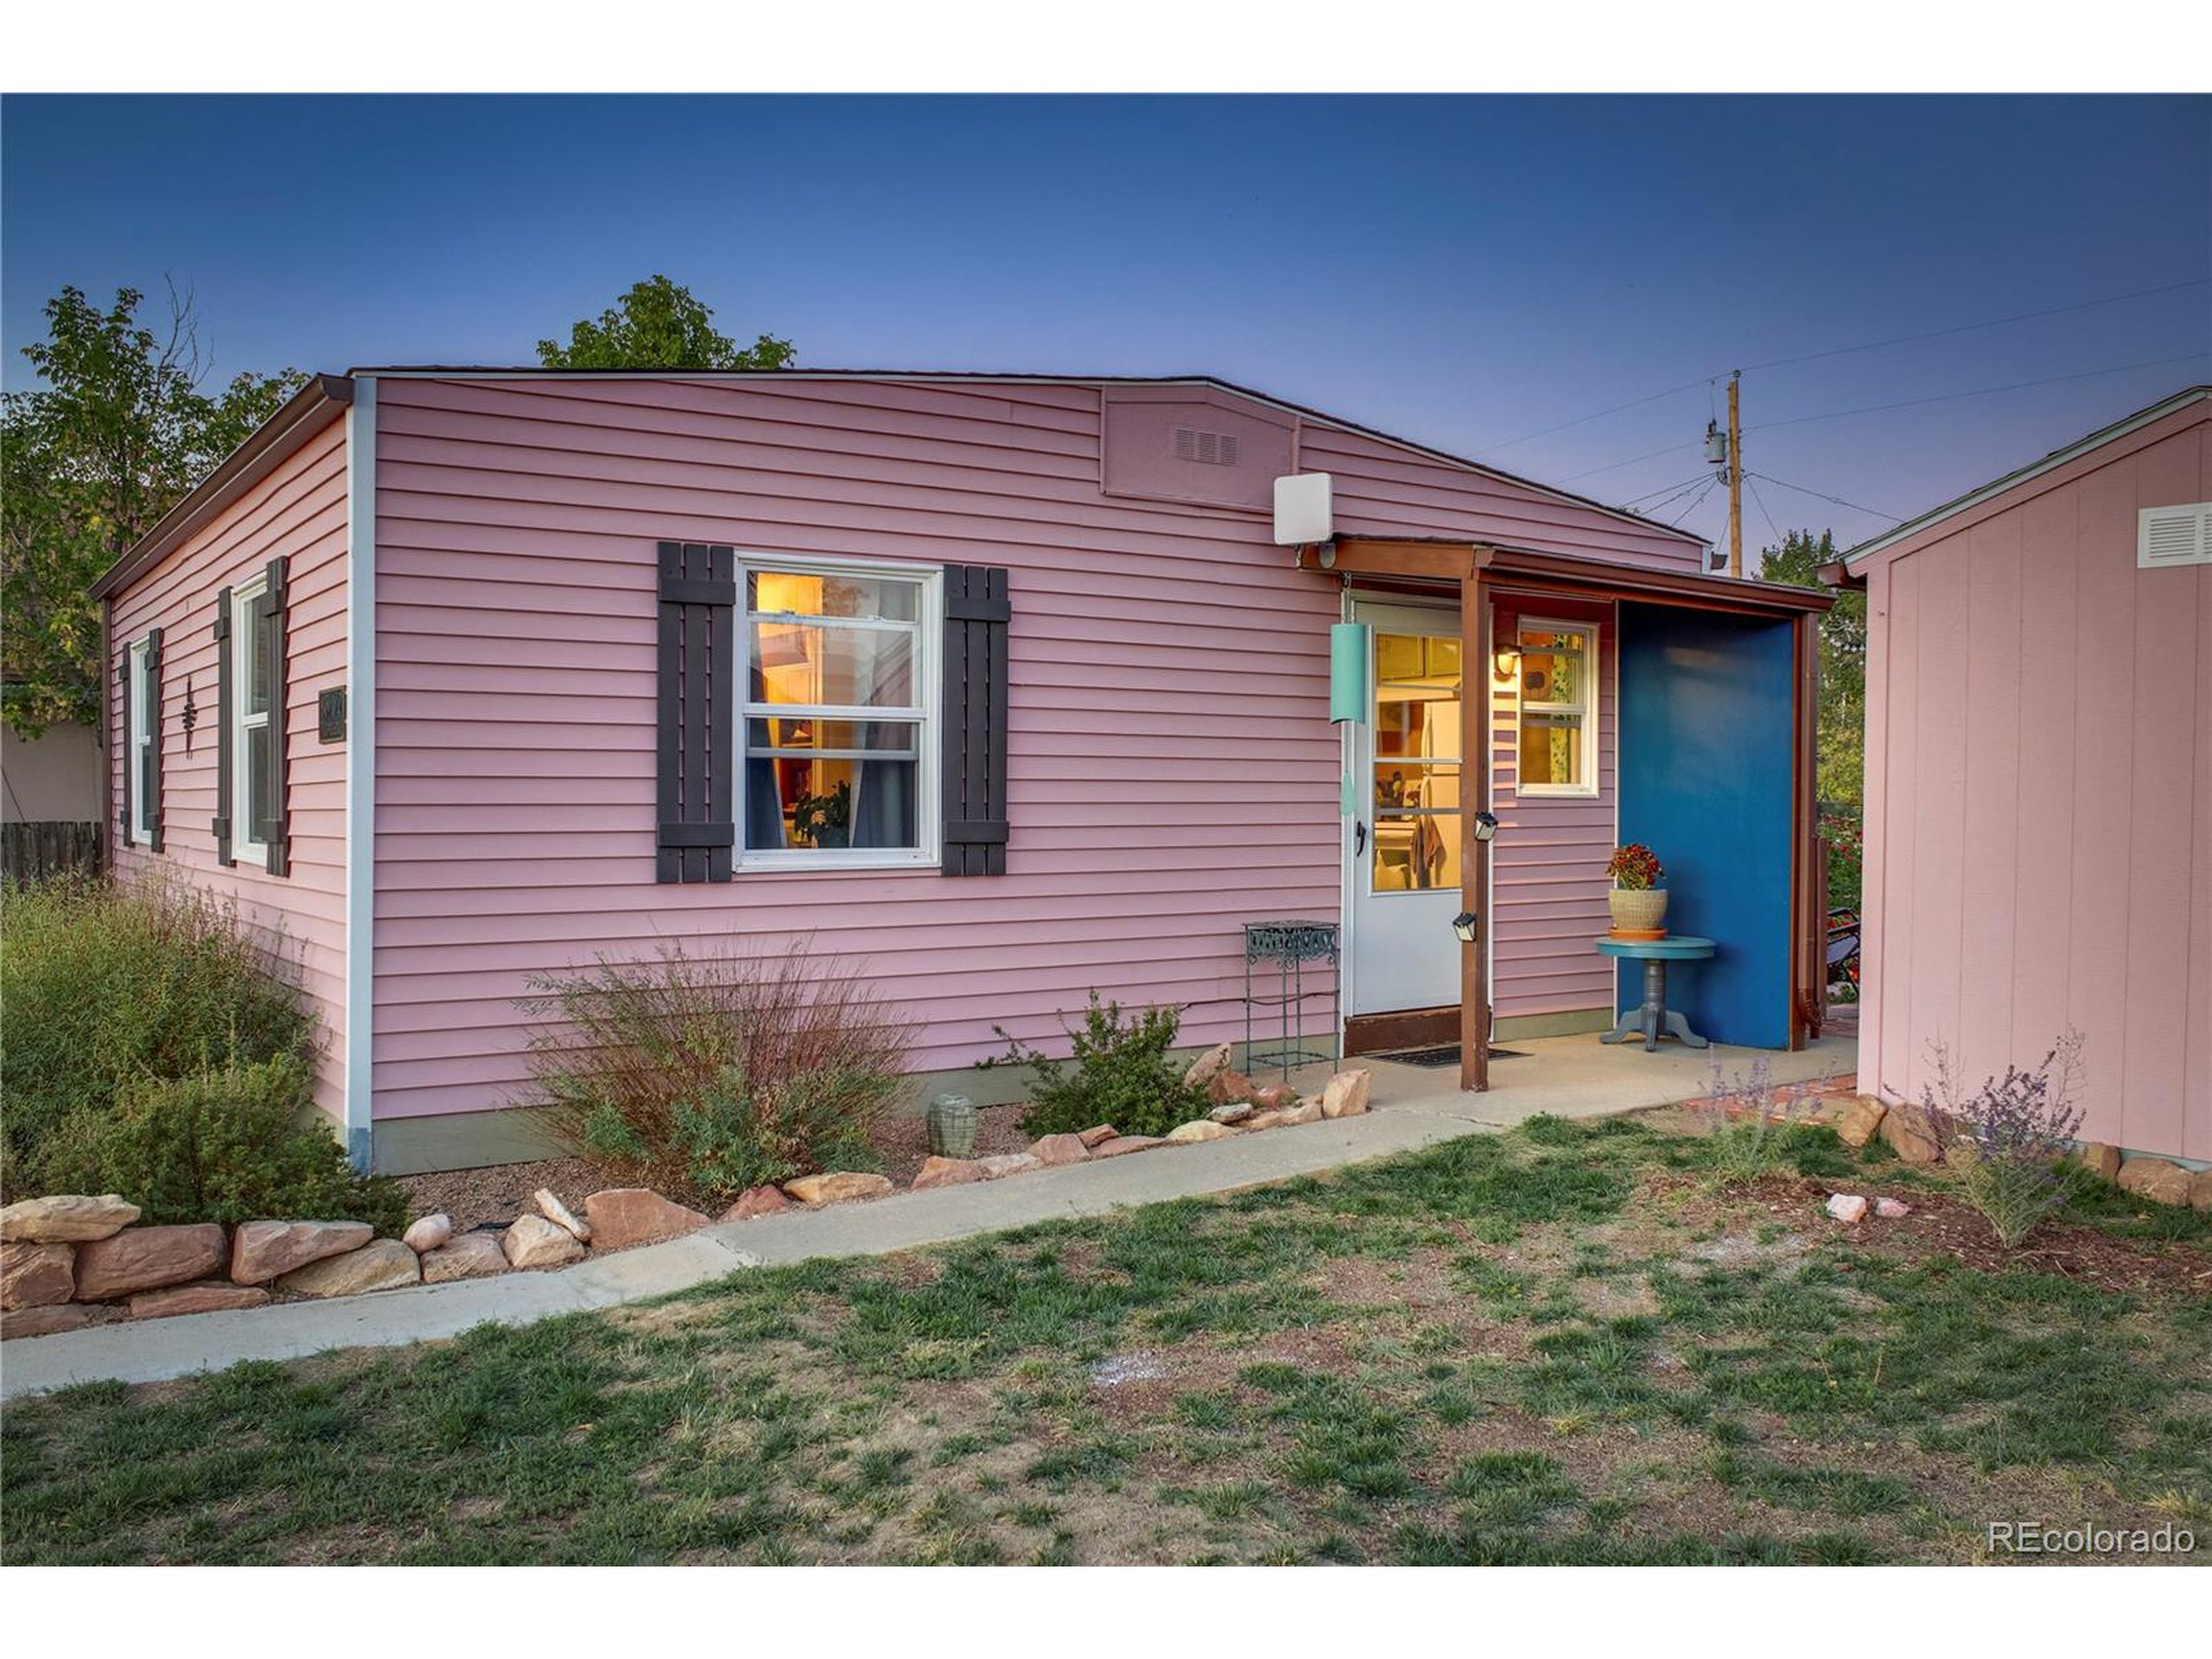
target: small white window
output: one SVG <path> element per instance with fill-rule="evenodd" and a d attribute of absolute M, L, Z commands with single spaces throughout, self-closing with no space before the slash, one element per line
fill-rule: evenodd
<path fill-rule="evenodd" d="M 739 744 L 741 861 L 747 866 L 855 868 L 935 865 L 938 859 L 936 643 L 942 638 L 940 575 L 909 566 L 779 560 L 744 564 L 739 573 L 746 678 Z"/>
<path fill-rule="evenodd" d="M 259 603 L 268 589 L 265 577 L 233 589 L 229 627 L 232 644 L 231 720 L 232 763 L 231 817 L 235 855 L 267 865 L 269 851 L 263 827 L 275 820 L 275 780 L 270 707 L 273 677 L 273 619 Z"/>
<path fill-rule="evenodd" d="M 1598 793 L 1595 769 L 1597 687 L 1594 625 L 1522 618 L 1518 626 L 1519 669 L 1519 766 L 1516 792 L 1522 797 L 1593 797 Z"/>
<path fill-rule="evenodd" d="M 130 645 L 129 652 L 130 723 L 128 747 L 130 784 L 130 823 L 132 841 L 143 845 L 151 842 L 158 785 L 155 769 L 155 741 L 154 712 L 157 706 L 157 687 L 151 666 L 150 635 Z"/>

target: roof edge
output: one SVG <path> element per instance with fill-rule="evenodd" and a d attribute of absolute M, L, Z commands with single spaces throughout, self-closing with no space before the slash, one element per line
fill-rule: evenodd
<path fill-rule="evenodd" d="M 1117 375 L 979 371 L 855 369 L 715 370 L 712 369 L 586 370 L 481 365 L 353 366 L 350 375 L 406 378 L 474 378 L 768 380 L 835 379 L 918 383 L 1089 385 L 1187 385 L 1215 388 L 1319 423 L 1385 443 L 1414 454 L 1537 492 L 1549 499 L 1605 514 L 1645 530 L 1703 549 L 1706 538 L 1637 512 L 1281 397 L 1210 374 Z"/>
<path fill-rule="evenodd" d="M 2005 474 L 1842 553 L 1840 563 L 1847 569 L 1881 551 L 1989 500 L 1994 497 L 2201 401 L 2212 400 L 2212 384 L 2200 384 L 2183 390 L 2047 454 L 2042 458 Z"/>
<path fill-rule="evenodd" d="M 103 600 L 143 573 L 292 454 L 327 424 L 329 415 L 351 404 L 354 391 L 353 379 L 343 376 L 315 375 L 189 492 L 92 584 L 91 597 Z"/>

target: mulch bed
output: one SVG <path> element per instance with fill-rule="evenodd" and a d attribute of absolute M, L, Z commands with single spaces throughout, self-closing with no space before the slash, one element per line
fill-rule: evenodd
<path fill-rule="evenodd" d="M 492 1224 L 505 1226 L 524 1213 L 537 1213 L 533 1194 L 540 1187 L 550 1188 L 579 1215 L 586 1194 L 626 1182 L 588 1159 L 570 1157 L 399 1177 L 416 1215 L 443 1211 L 451 1217 L 457 1232 Z M 878 1169 L 904 1189 L 929 1155 L 926 1122 L 919 1113 L 895 1117 L 880 1125 L 871 1137 Z M 1029 1141 L 1018 1126 L 1026 1103 L 977 1109 L 976 1157 L 1027 1150 Z M 708 1214 L 719 1216 L 722 1205 L 705 1205 Z M 664 1194 L 679 1202 L 693 1202 L 681 1193 Z"/>
<path fill-rule="evenodd" d="M 1825 1214 L 1827 1198 L 1838 1192 L 1854 1192 L 1873 1196 L 1880 1185 L 1828 1178 L 1770 1176 L 1733 1190 L 1736 1196 L 1766 1203 L 1770 1210 L 1868 1252 L 1917 1264 L 1942 1260 L 1990 1274 L 2018 1270 L 2056 1274 L 2101 1290 L 2200 1296 L 2212 1294 L 2212 1255 L 2185 1243 L 2164 1244 L 2119 1238 L 2077 1224 L 2050 1219 L 2041 1224 L 2021 1248 L 2005 1250 L 1983 1217 L 1961 1200 L 1918 1188 L 1899 1188 L 1891 1192 L 1911 1206 L 1910 1214 L 1899 1219 L 1843 1224 Z"/>

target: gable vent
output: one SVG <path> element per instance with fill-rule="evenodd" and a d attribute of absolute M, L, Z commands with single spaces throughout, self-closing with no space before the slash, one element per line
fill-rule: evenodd
<path fill-rule="evenodd" d="M 2212 503 L 2144 508 L 2139 513 L 2138 566 L 2144 569 L 2212 563 Z"/>
<path fill-rule="evenodd" d="M 1237 465 L 1237 437 L 1232 434 L 1213 432 L 1186 427 L 1176 427 L 1173 435 L 1175 457 L 1179 460 L 1203 464 L 1232 467 Z"/>

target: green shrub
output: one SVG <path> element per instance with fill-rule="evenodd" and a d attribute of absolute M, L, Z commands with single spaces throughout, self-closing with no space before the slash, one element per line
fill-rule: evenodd
<path fill-rule="evenodd" d="M 115 1107 L 79 1109 L 51 1139 L 44 1154 L 57 1191 L 119 1193 L 141 1207 L 149 1224 L 283 1218 L 367 1221 L 383 1236 L 397 1236 L 408 1220 L 404 1192 L 387 1178 L 358 1178 L 312 1100 L 311 1072 L 296 1055 L 281 1056 L 181 1079 L 146 1082 L 130 1088 Z"/>
<path fill-rule="evenodd" d="M 42 1167 L 41 1149 L 67 1121 L 112 1113 L 127 1088 L 286 1057 L 306 1060 L 313 1052 L 314 1023 L 291 977 L 277 968 L 232 911 L 200 894 L 160 884 L 79 880 L 5 888 L 0 899 L 0 1088 L 7 1106 L 0 1125 L 0 1187 L 12 1193 L 61 1189 Z"/>
<path fill-rule="evenodd" d="M 780 953 L 691 956 L 674 946 L 646 963 L 602 958 L 593 970 L 534 979 L 522 1011 L 543 1022 L 529 1037 L 537 1101 L 550 1109 L 550 1128 L 569 1149 L 639 1183 L 708 1201 L 725 1199 L 752 1185 L 830 1168 L 868 1168 L 874 1160 L 868 1134 L 898 1096 L 911 1027 L 878 998 L 855 969 L 834 958 L 815 957 L 803 943 Z"/>
<path fill-rule="evenodd" d="M 1108 1123 L 1127 1135 L 1158 1135 L 1207 1112 L 1206 1093 L 1183 1082 L 1184 1069 L 1168 1058 L 1179 1030 L 1180 1007 L 1149 1006 L 1124 1024 L 1119 1002 L 1103 1000 L 1093 990 L 1080 1031 L 1064 1025 L 1071 1046 L 1071 1061 L 1062 1062 L 1014 1040 L 1003 1028 L 994 1028 L 1008 1045 L 1008 1054 L 982 1065 L 1027 1065 L 1033 1073 L 1033 1103 L 1022 1120 L 1023 1130 L 1033 1135 L 1074 1132 Z"/>

